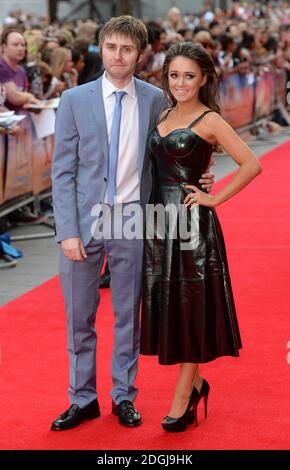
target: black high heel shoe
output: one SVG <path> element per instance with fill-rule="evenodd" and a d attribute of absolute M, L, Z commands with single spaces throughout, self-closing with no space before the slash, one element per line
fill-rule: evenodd
<path fill-rule="evenodd" d="M 195 422 L 196 426 L 198 426 L 197 409 L 199 403 L 201 399 L 202 398 L 203 398 L 204 404 L 204 411 L 205 419 L 207 419 L 207 409 L 208 397 L 210 389 L 210 387 L 207 381 L 203 378 L 203 380 L 201 388 L 199 393 L 194 387 L 195 391 L 196 390 L 197 394 L 195 394 L 192 405 L 192 410 L 189 411 L 194 414 L 193 415 L 193 421 L 191 422 Z M 191 419 L 192 421 L 192 416 Z"/>
<path fill-rule="evenodd" d="M 164 419 L 166 421 L 161 423 L 164 430 L 171 432 L 180 432 L 185 430 L 188 424 L 192 424 L 195 418 L 194 415 L 194 410 L 192 407 L 194 400 L 198 400 L 199 394 L 196 388 L 193 388 L 186 411 L 181 417 L 177 418 L 173 418 L 167 415 Z"/>

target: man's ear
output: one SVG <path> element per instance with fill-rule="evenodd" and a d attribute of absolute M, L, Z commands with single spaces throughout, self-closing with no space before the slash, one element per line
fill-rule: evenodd
<path fill-rule="evenodd" d="M 142 59 L 143 61 L 144 53 L 139 53 L 138 59 L 137 60 L 137 64 L 141 63 Z"/>

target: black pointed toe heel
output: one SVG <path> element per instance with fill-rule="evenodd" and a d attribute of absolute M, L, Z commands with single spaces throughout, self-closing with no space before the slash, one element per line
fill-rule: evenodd
<path fill-rule="evenodd" d="M 180 432 L 185 431 L 188 423 L 189 413 L 186 411 L 182 417 L 178 418 L 173 418 L 169 416 L 164 417 L 165 422 L 162 422 L 162 426 L 165 431 L 172 432 Z"/>
<path fill-rule="evenodd" d="M 193 388 L 186 411 L 182 416 L 178 418 L 174 418 L 167 416 L 163 419 L 166 421 L 161 423 L 164 430 L 171 432 L 180 432 L 186 430 L 188 424 L 194 424 L 195 419 L 194 410 L 192 407 L 195 401 L 200 396 L 196 388 Z"/>

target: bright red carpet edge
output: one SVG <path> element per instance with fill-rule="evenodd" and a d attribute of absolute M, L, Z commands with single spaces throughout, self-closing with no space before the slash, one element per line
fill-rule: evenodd
<path fill-rule="evenodd" d="M 141 427 L 132 429 L 122 427 L 111 413 L 109 392 L 111 384 L 110 367 L 112 344 L 113 318 L 108 290 L 102 290 L 97 322 L 99 339 L 98 348 L 98 386 L 102 415 L 100 419 L 84 423 L 76 429 L 60 433 L 50 431 L 51 421 L 67 408 L 68 364 L 66 345 L 65 316 L 58 278 L 55 278 L 6 305 L 0 309 L 1 376 L 1 414 L 0 449 L 217 449 L 290 449 L 289 391 L 290 387 L 290 366 L 287 362 L 287 343 L 290 338 L 290 252 L 289 248 L 290 232 L 289 214 L 290 210 L 289 187 L 290 159 L 290 141 L 262 157 L 263 173 L 252 184 L 229 202 L 217 209 L 223 227 L 243 344 L 240 358 L 222 358 L 212 363 L 203 365 L 201 371 L 211 385 L 208 420 L 204 420 L 201 402 L 199 409 L 199 427 L 190 426 L 185 433 L 171 434 L 161 430 L 160 420 L 168 411 L 178 367 L 158 366 L 156 358 L 141 357 L 138 378 L 139 395 L 136 404 L 145 421 Z M 226 183 L 226 178 L 217 187 Z"/>

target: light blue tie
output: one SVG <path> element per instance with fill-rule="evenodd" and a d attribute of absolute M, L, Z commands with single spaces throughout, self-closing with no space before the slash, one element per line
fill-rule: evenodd
<path fill-rule="evenodd" d="M 126 92 L 122 91 L 118 92 L 116 90 L 115 94 L 116 100 L 113 113 L 111 133 L 111 139 L 109 151 L 109 170 L 108 193 L 108 202 L 112 207 L 116 194 L 116 188 L 117 166 L 118 162 L 119 142 L 120 126 L 122 110 L 122 106 L 121 101 Z"/>

